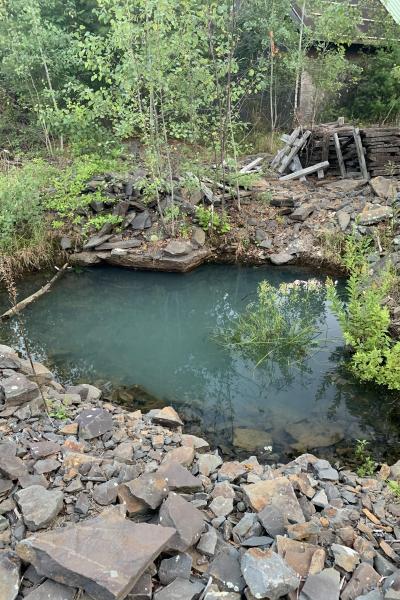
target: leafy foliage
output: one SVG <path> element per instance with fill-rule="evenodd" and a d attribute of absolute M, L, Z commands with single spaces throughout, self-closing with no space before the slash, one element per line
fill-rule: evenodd
<path fill-rule="evenodd" d="M 364 440 L 359 439 L 356 443 L 355 452 L 355 456 L 359 464 L 357 470 L 357 474 L 361 477 L 372 476 L 375 471 L 375 463 L 372 458 L 369 454 L 367 448 L 369 444 L 368 440 L 362 439 Z"/>
<path fill-rule="evenodd" d="M 216 337 L 222 345 L 231 350 L 238 351 L 259 365 L 268 359 L 275 362 L 283 368 L 288 364 L 301 364 L 319 346 L 318 337 L 320 333 L 318 322 L 324 290 L 315 279 L 308 282 L 295 282 L 291 284 L 281 284 L 277 289 L 266 281 L 261 282 L 258 287 L 257 300 L 248 305 L 243 314 L 230 315 L 227 322 L 216 331 Z"/>
<path fill-rule="evenodd" d="M 204 231 L 215 231 L 222 234 L 226 233 L 230 231 L 230 226 L 228 216 L 224 213 L 220 214 L 215 211 L 214 208 L 207 208 L 201 205 L 196 207 L 196 218 L 199 224 Z"/>
<path fill-rule="evenodd" d="M 345 341 L 353 350 L 349 365 L 350 369 L 356 377 L 363 381 L 369 381 L 384 385 L 393 390 L 400 390 L 400 342 L 394 343 L 389 334 L 390 316 L 389 309 L 384 304 L 384 300 L 394 283 L 395 279 L 390 264 L 385 268 L 378 278 L 372 280 L 368 263 L 369 241 L 357 240 L 354 235 L 348 238 L 345 249 L 344 264 L 349 271 L 349 275 L 346 286 L 347 296 L 347 302 L 341 299 L 333 282 L 328 279 L 328 295 L 333 311 L 337 316 L 341 325 Z"/>
<path fill-rule="evenodd" d="M 0 175 L 0 252 L 10 255 L 28 247 L 32 247 L 42 242 L 46 235 L 46 223 L 43 217 L 42 195 L 54 174 L 55 170 L 42 160 L 37 159 L 26 163 L 22 168 L 15 167 Z"/>

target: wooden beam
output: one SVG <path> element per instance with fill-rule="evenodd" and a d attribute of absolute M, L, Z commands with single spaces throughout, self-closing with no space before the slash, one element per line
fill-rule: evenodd
<path fill-rule="evenodd" d="M 353 135 L 356 147 L 360 169 L 362 175 L 364 179 L 369 179 L 369 175 L 366 164 L 364 151 L 358 127 L 353 129 Z"/>
<path fill-rule="evenodd" d="M 289 152 L 293 144 L 297 139 L 301 132 L 301 128 L 297 127 L 290 136 L 286 136 L 287 140 L 282 140 L 286 142 L 286 146 L 278 152 L 272 161 L 271 164 L 272 167 L 277 167 L 286 154 Z M 281 139 L 283 139 L 283 135 L 282 137 Z"/>
<path fill-rule="evenodd" d="M 321 169 L 325 169 L 329 167 L 329 163 L 328 161 L 324 161 L 315 165 L 305 168 L 299 171 L 297 171 L 291 174 L 280 177 L 279 180 L 284 181 L 300 178 L 302 176 L 308 175 L 315 172 L 319 171 Z"/>
<path fill-rule="evenodd" d="M 311 131 L 307 130 L 293 145 L 288 155 L 283 158 L 281 164 L 278 168 L 278 173 L 283 173 L 292 161 L 293 159 L 298 153 L 305 144 L 311 134 Z"/>
<path fill-rule="evenodd" d="M 239 173 L 242 174 L 246 173 L 249 171 L 250 171 L 256 166 L 263 161 L 264 157 L 259 157 L 254 160 L 240 169 Z"/>
<path fill-rule="evenodd" d="M 341 149 L 339 137 L 337 133 L 333 133 L 335 134 L 333 135 L 334 139 L 335 147 L 339 165 L 342 178 L 346 178 L 346 169 Z"/>

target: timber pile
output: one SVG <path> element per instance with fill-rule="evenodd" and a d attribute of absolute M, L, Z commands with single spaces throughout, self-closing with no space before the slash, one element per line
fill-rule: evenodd
<path fill-rule="evenodd" d="M 400 174 L 400 128 L 386 128 L 374 127 L 362 129 L 358 129 L 348 125 L 341 126 L 329 124 L 319 126 L 313 129 L 308 144 L 302 151 L 301 158 L 305 165 L 311 165 L 328 159 L 330 165 L 329 170 L 332 175 L 339 175 L 346 177 L 361 176 L 365 178 L 377 176 L 392 176 Z"/>
<path fill-rule="evenodd" d="M 271 166 L 281 175 L 279 179 L 284 181 L 294 179 L 300 179 L 300 181 L 306 181 L 306 176 L 316 172 L 319 178 L 324 178 L 324 169 L 329 168 L 329 162 L 325 160 L 310 165 L 304 168 L 300 159 L 299 154 L 306 148 L 312 133 L 309 129 L 303 132 L 299 126 L 293 131 L 291 135 L 285 135 L 281 136 L 281 140 L 285 142 L 285 146 L 278 152 L 271 162 Z M 285 175 L 288 170 L 290 173 Z"/>
<path fill-rule="evenodd" d="M 366 152 L 366 156 L 367 168 L 372 176 L 388 176 L 400 175 L 400 127 L 393 127 L 391 128 L 368 128 L 361 131 L 361 135 Z"/>

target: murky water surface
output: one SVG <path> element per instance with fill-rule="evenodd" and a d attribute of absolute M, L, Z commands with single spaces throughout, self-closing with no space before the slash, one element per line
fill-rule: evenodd
<path fill-rule="evenodd" d="M 357 384 L 339 368 L 343 345 L 337 322 L 321 296 L 317 297 L 312 311 L 320 326 L 321 347 L 307 361 L 303 369 L 294 366 L 286 370 L 269 361 L 258 366 L 238 353 L 230 352 L 218 345 L 213 337 L 215 328 L 227 314 L 240 311 L 255 297 L 258 283 L 265 278 L 274 285 L 312 277 L 309 272 L 301 269 L 242 268 L 209 264 L 187 275 L 140 272 L 102 267 L 69 273 L 48 293 L 23 313 L 27 332 L 34 355 L 52 368 L 62 382 L 91 382 L 104 388 L 106 396 L 133 408 L 145 409 L 172 403 L 187 422 L 186 430 L 205 436 L 226 453 L 239 455 L 254 452 L 265 459 L 284 458 L 304 450 L 312 450 L 322 456 L 340 455 L 346 460 L 352 457 L 355 440 L 361 438 L 371 439 L 371 447 L 378 456 L 395 457 L 399 438 L 400 402 L 393 397 Z M 2 326 L 2 343 L 18 344 L 18 332 L 15 324 Z M 41 285 L 40 276 L 27 278 L 20 287 L 22 297 Z"/>

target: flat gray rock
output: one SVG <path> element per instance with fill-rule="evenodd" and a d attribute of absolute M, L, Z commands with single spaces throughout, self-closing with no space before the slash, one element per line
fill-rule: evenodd
<path fill-rule="evenodd" d="M 144 572 L 159 555 L 176 532 L 170 528 L 142 523 L 134 523 L 121 517 L 120 512 L 114 509 L 106 511 L 100 516 L 66 528 L 62 528 L 36 535 L 24 540 L 17 545 L 17 552 L 24 561 L 33 564 L 38 572 L 60 583 L 67 583 L 71 586 L 81 588 L 96 600 L 119 600 L 126 597 Z"/>
<path fill-rule="evenodd" d="M 4 446 L 0 446 L 0 474 L 6 478 L 12 480 L 17 480 L 18 478 L 27 474 L 28 470 L 25 464 L 19 457 L 8 454 L 3 451 Z"/>
<path fill-rule="evenodd" d="M 50 580 L 47 580 L 33 590 L 27 597 L 30 600 L 74 600 L 77 592 L 76 588 L 68 587 L 67 586 Z"/>
<path fill-rule="evenodd" d="M 93 498 L 99 505 L 106 506 L 116 502 L 117 496 L 118 487 L 118 483 L 116 479 L 111 479 L 108 481 L 100 484 L 94 488 L 93 493 Z"/>
<path fill-rule="evenodd" d="M 339 600 L 340 588 L 340 573 L 332 568 L 322 570 L 319 574 L 309 575 L 306 580 L 305 584 L 300 594 L 299 600 Z"/>
<path fill-rule="evenodd" d="M 217 542 L 218 538 L 217 533 L 214 527 L 210 527 L 208 531 L 202 535 L 199 542 L 197 546 L 197 550 L 202 554 L 209 557 L 213 557 L 215 554 Z"/>
<path fill-rule="evenodd" d="M 20 582 L 20 561 L 14 552 L 6 550 L 0 550 L 0 600 L 15 600 L 18 594 Z"/>
<path fill-rule="evenodd" d="M 210 566 L 208 573 L 223 591 L 240 592 L 245 588 L 245 581 L 242 575 L 240 563 L 240 556 L 238 551 L 233 547 L 229 545 L 224 545 L 217 553 Z"/>
<path fill-rule="evenodd" d="M 300 580 L 296 574 L 279 555 L 271 550 L 261 550 L 257 548 L 252 548 L 243 555 L 241 561 L 241 567 L 243 576 L 251 592 L 255 598 L 268 598 L 271 600 L 276 600 L 295 590 L 299 587 Z"/>
<path fill-rule="evenodd" d="M 24 521 L 27 527 L 31 531 L 36 531 L 45 527 L 50 524 L 63 508 L 63 492 L 55 490 L 50 491 L 39 485 L 34 485 L 21 490 L 15 494 L 15 498 L 21 510 Z"/>
<path fill-rule="evenodd" d="M 160 525 L 168 527 L 174 527 L 176 531 L 175 535 L 168 545 L 168 549 L 177 551 L 184 552 L 190 547 L 196 544 L 200 538 L 205 526 L 203 514 L 191 504 L 173 492 L 171 492 L 166 501 L 162 504 L 159 514 L 159 519 Z"/>
<path fill-rule="evenodd" d="M 162 560 L 158 572 L 158 576 L 162 585 L 167 585 L 177 578 L 184 579 L 189 579 L 191 574 L 192 562 L 192 557 L 185 553 L 181 553 L 170 558 Z"/>
<path fill-rule="evenodd" d="M 100 436 L 107 432 L 112 431 L 113 425 L 111 414 L 107 410 L 96 408 L 83 410 L 76 419 L 79 426 L 79 437 L 85 440 L 89 440 Z"/>
<path fill-rule="evenodd" d="M 204 584 L 200 582 L 195 582 L 193 583 L 185 579 L 180 579 L 178 578 L 165 588 L 156 592 L 154 595 L 154 600 L 197 600 L 204 588 Z"/>
<path fill-rule="evenodd" d="M 61 451 L 61 447 L 58 443 L 50 441 L 42 441 L 40 442 L 34 442 L 30 444 L 30 452 L 33 458 L 37 460 L 45 458 L 49 456 L 57 453 Z"/>
<path fill-rule="evenodd" d="M 189 254 L 193 249 L 189 242 L 174 240 L 169 242 L 163 251 L 165 255 L 166 254 L 170 256 L 181 256 Z"/>
<path fill-rule="evenodd" d="M 1 379 L 0 382 L 5 394 L 6 406 L 18 406 L 39 398 L 39 389 L 37 384 L 29 380 L 25 375 L 19 373 L 15 373 L 9 377 Z"/>
<path fill-rule="evenodd" d="M 118 496 L 121 502 L 125 502 L 127 513 L 131 516 L 142 514 L 156 510 L 160 505 L 163 500 L 168 494 L 168 488 L 166 479 L 162 476 L 156 473 L 147 473 L 131 481 L 120 484 L 118 488 Z"/>
<path fill-rule="evenodd" d="M 338 471 L 332 467 L 328 461 L 324 459 L 318 459 L 313 465 L 313 466 L 317 473 L 319 479 L 331 481 L 338 481 L 339 477 Z"/>
<path fill-rule="evenodd" d="M 168 462 L 156 472 L 160 475 L 165 478 L 170 491 L 174 491 L 182 493 L 191 493 L 196 491 L 200 491 L 203 489 L 202 482 L 191 474 L 187 469 L 177 462 Z"/>
<path fill-rule="evenodd" d="M 294 255 L 290 254 L 286 252 L 279 252 L 281 253 L 276 253 L 269 256 L 271 263 L 277 266 L 283 265 L 288 263 L 294 259 Z"/>

